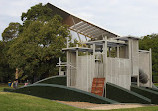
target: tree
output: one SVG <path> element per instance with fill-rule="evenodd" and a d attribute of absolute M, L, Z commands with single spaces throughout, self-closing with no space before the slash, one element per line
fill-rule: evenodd
<path fill-rule="evenodd" d="M 23 24 L 26 28 L 28 26 L 31 21 L 35 21 L 38 20 L 43 21 L 47 21 L 51 19 L 52 19 L 53 15 L 54 16 L 52 12 L 53 12 L 52 9 L 48 8 L 47 5 L 42 5 L 42 3 L 40 3 L 30 8 L 26 13 L 22 13 L 21 19 L 23 22 Z"/>
<path fill-rule="evenodd" d="M 139 45 L 140 49 L 145 50 L 149 50 L 150 47 L 152 50 L 152 67 L 153 75 L 157 75 L 158 77 L 158 35 L 156 34 L 151 34 L 153 35 L 148 35 L 143 37 L 143 39 L 139 41 Z"/>
<path fill-rule="evenodd" d="M 62 51 L 60 50 L 64 47 L 66 47 L 66 37 L 70 38 L 69 33 L 66 26 L 62 24 L 62 18 L 57 15 L 52 18 L 52 19 L 48 21 L 44 21 L 38 20 L 30 22 L 30 23 L 27 27 L 23 27 L 23 31 L 19 36 L 19 37 L 13 40 L 8 51 L 9 63 L 13 68 L 18 68 L 24 71 L 24 75 L 28 75 L 30 78 L 35 77 L 33 78 L 49 76 L 57 74 L 56 69 L 56 65 L 58 61 L 58 58 L 63 55 Z"/>
<path fill-rule="evenodd" d="M 5 55 L 7 62 L 5 63 L 9 63 L 9 67 L 11 68 L 18 69 L 21 75 L 20 79 L 24 78 L 23 79 L 28 77 L 28 79 L 37 78 L 42 78 L 40 79 L 47 77 L 51 75 L 55 75 L 57 74 L 57 70 L 56 65 L 58 61 L 58 57 L 65 55 L 61 51 L 62 48 L 66 46 L 66 37 L 69 37 L 69 40 L 71 40 L 67 26 L 62 24 L 62 19 L 61 17 L 57 15 L 53 15 L 52 10 L 53 9 L 48 8 L 47 5 L 42 5 L 42 3 L 40 3 L 30 8 L 26 13 L 22 13 L 21 19 L 23 22 L 21 26 L 19 23 L 10 23 L 9 27 L 7 27 L 3 33 L 3 40 L 6 42 Z"/>
<path fill-rule="evenodd" d="M 8 82 L 8 80 L 10 80 L 14 78 L 14 69 L 10 68 L 9 63 L 8 65 L 8 60 L 6 56 L 7 46 L 8 43 L 4 42 L 5 41 L 0 41 L 0 82 Z"/>
<path fill-rule="evenodd" d="M 6 28 L 2 34 L 3 41 L 9 41 L 17 37 L 18 37 L 20 29 L 20 25 L 21 27 L 20 23 L 15 22 L 17 23 L 11 22 L 7 28 Z"/>

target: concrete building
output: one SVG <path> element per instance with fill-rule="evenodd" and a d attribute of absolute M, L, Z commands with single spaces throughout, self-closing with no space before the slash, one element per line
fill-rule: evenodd
<path fill-rule="evenodd" d="M 79 89 L 88 92 L 92 92 L 94 79 L 96 78 L 100 78 L 104 79 L 104 83 L 102 88 L 104 89 L 104 96 L 106 96 L 106 83 L 108 82 L 119 86 L 129 90 L 133 81 L 137 86 L 152 87 L 152 69 L 151 48 L 149 51 L 143 50 L 139 50 L 139 38 L 130 36 L 122 37 L 107 30 L 79 18 L 56 7 L 48 3 L 47 5 L 53 10 L 54 10 L 54 14 L 60 15 L 63 19 L 63 24 L 67 24 L 69 26 L 69 30 L 76 33 L 78 38 L 82 45 L 80 46 L 76 45 L 76 47 L 69 47 L 68 42 L 66 48 L 63 48 L 63 51 L 65 51 L 67 60 L 63 63 L 59 58 L 59 62 L 57 65 L 59 68 L 59 75 L 67 75 L 67 87 L 71 87 Z M 64 66 L 66 70 L 62 70 Z M 84 42 L 82 37 L 86 40 Z"/>

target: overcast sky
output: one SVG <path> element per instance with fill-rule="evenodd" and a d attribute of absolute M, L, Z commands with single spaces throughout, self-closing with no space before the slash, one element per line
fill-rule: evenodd
<path fill-rule="evenodd" d="M 0 33 L 2 33 L 4 29 L 8 26 L 10 22 L 18 22 L 22 23 L 20 19 L 22 12 L 26 12 L 30 7 L 35 5 L 36 4 L 41 3 L 45 4 L 49 2 L 50 3 L 75 15 L 80 18 L 81 18 L 110 31 L 119 35 L 124 36 L 128 35 L 139 36 L 143 36 L 148 34 L 157 33 L 158 33 L 158 0 L 0 0 Z M 0 38 L 1 40 L 1 35 Z"/>

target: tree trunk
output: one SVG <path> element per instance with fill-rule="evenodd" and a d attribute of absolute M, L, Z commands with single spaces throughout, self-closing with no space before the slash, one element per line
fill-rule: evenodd
<path fill-rule="evenodd" d="M 19 69 L 17 68 L 16 67 L 15 79 L 18 79 L 19 73 Z"/>

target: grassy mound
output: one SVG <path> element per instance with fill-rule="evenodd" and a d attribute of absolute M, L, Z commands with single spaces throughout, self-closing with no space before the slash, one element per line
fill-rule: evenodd
<path fill-rule="evenodd" d="M 89 110 L 76 108 L 62 104 L 56 102 L 51 100 L 41 98 L 28 95 L 21 94 L 15 93 L 0 92 L 0 111 L 91 111 Z M 155 106 L 151 107 L 145 107 L 137 108 L 125 109 L 109 110 L 105 110 L 108 111 L 156 111 L 158 110 L 158 106 Z"/>
<path fill-rule="evenodd" d="M 107 91 L 106 90 L 107 94 L 107 98 L 117 101 L 121 103 L 135 103 L 150 104 L 151 102 L 151 100 L 145 97 L 134 92 L 130 91 L 126 89 L 111 83 L 107 83 L 106 85 Z"/>
<path fill-rule="evenodd" d="M 61 111 L 65 110 L 70 111 L 81 111 L 81 109 L 76 108 L 62 104 L 58 103 L 57 102 L 46 99 L 36 97 L 22 94 L 14 93 L 0 92 L 0 110 L 3 111 Z"/>
<path fill-rule="evenodd" d="M 134 85 L 132 85 L 131 88 L 131 90 L 137 93 L 150 99 L 151 99 L 151 103 L 154 104 L 158 104 L 158 92 L 152 90 L 142 87 L 138 87 Z"/>
<path fill-rule="evenodd" d="M 15 92 L 25 94 L 31 95 L 39 97 L 46 98 L 52 100 L 71 101 L 73 101 L 88 102 L 102 104 L 110 104 L 117 103 L 117 102 L 100 96 L 84 91 L 73 88 L 67 87 L 62 85 L 52 84 L 33 84 L 31 85 L 30 85 L 23 87 L 17 89 L 12 92 Z"/>

